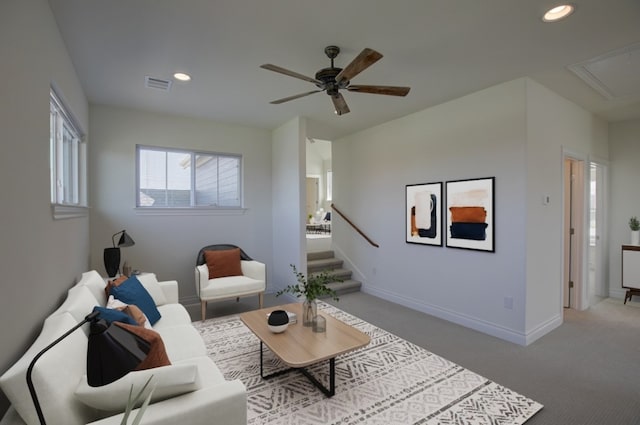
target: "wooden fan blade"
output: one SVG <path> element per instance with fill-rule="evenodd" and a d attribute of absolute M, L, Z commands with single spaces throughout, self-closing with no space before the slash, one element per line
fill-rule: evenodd
<path fill-rule="evenodd" d="M 286 69 L 275 65 L 269 64 L 264 64 L 259 67 L 276 72 L 296 78 L 313 83 L 320 86 L 323 84 L 321 81 L 315 79 Z"/>
<path fill-rule="evenodd" d="M 292 100 L 307 96 L 314 93 L 320 92 L 323 90 L 315 90 L 313 91 L 312 91 L 295 95 L 280 99 L 273 101 L 269 102 L 272 104 L 279 104 Z"/>
<path fill-rule="evenodd" d="M 336 76 L 336 82 L 346 81 L 350 80 L 364 70 L 383 57 L 383 55 L 376 51 L 366 47 L 355 59 Z"/>
<path fill-rule="evenodd" d="M 338 115 L 342 115 L 350 112 L 350 110 L 342 94 L 338 93 L 337 95 L 333 95 L 331 96 L 335 109 L 336 114 Z"/>
<path fill-rule="evenodd" d="M 400 96 L 405 96 L 410 92 L 410 87 L 392 86 L 355 85 L 351 85 L 347 87 L 348 92 L 349 91 L 364 93 L 379 94 L 383 95 Z"/>

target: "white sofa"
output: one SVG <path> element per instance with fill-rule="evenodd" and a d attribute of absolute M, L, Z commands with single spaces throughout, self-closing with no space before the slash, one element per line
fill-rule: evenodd
<path fill-rule="evenodd" d="M 203 340 L 192 325 L 188 312 L 178 301 L 178 285 L 176 281 L 158 282 L 154 274 L 145 274 L 138 278 L 154 300 L 162 317 L 153 327 L 162 337 L 171 365 L 129 373 L 113 383 L 100 387 L 89 387 L 86 381 L 86 361 L 89 325 L 85 324 L 44 354 L 37 362 L 33 372 L 33 381 L 47 425 L 66 425 L 93 424 L 97 425 L 120 424 L 130 387 L 140 388 L 153 375 L 150 386 L 154 387 L 154 396 L 144 415 L 142 424 L 235 425 L 246 425 L 247 417 L 246 389 L 239 380 L 227 381 L 215 364 L 207 355 Z M 26 382 L 26 371 L 32 359 L 38 352 L 85 318 L 96 305 L 104 307 L 107 301 L 104 289 L 107 282 L 95 271 L 84 272 L 78 283 L 68 291 L 68 296 L 61 306 L 45 320 L 42 331 L 34 343 L 16 363 L 0 377 L 0 387 L 12 404 L 2 419 L 0 425 L 37 425 L 39 421 Z"/>

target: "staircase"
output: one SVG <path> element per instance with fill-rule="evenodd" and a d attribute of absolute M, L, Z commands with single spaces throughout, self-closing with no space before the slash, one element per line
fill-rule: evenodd
<path fill-rule="evenodd" d="M 338 296 L 352 292 L 359 292 L 362 282 L 351 279 L 352 275 L 351 271 L 343 268 L 343 261 L 334 257 L 334 251 L 321 251 L 319 252 L 311 252 L 307 253 L 307 275 L 312 275 L 324 271 L 339 278 L 342 281 L 329 283 L 327 286 L 334 290 Z M 323 296 L 320 298 L 326 298 L 329 296 Z"/>

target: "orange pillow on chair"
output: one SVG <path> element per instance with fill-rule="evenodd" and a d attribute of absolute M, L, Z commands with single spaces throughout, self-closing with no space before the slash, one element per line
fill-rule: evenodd
<path fill-rule="evenodd" d="M 205 250 L 204 253 L 205 259 L 209 272 L 209 279 L 231 276 L 238 276 L 242 275 L 240 253 L 239 247 L 234 249 L 226 250 Z"/>

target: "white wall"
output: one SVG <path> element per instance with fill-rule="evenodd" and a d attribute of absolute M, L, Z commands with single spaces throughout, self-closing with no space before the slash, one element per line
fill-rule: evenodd
<path fill-rule="evenodd" d="M 640 217 L 640 191 L 638 187 L 640 180 L 640 119 L 621 122 L 609 123 L 610 161 L 610 187 L 609 232 L 610 238 L 609 265 L 609 295 L 615 297 L 624 298 L 624 291 L 621 287 L 621 245 L 630 243 L 630 230 L 628 224 L 630 217 L 635 216 Z"/>
<path fill-rule="evenodd" d="M 369 246 L 339 219 L 333 221 L 334 248 L 360 275 L 365 291 L 516 343 L 528 344 L 561 323 L 560 294 L 561 282 L 562 172 L 562 144 L 606 159 L 606 125 L 600 120 L 529 79 L 524 78 L 498 85 L 444 104 L 401 118 L 336 141 L 333 146 L 334 196 L 336 206 L 381 246 L 377 249 Z M 405 185 L 495 176 L 496 253 L 491 253 L 407 244 L 404 239 Z M 549 193 L 554 201 L 549 207 L 542 207 L 542 193 Z M 505 307 L 512 300 L 512 308 Z"/>
<path fill-rule="evenodd" d="M 527 257 L 526 332 L 529 342 L 559 325 L 562 321 L 563 223 L 563 149 L 584 158 L 587 162 L 590 157 L 608 159 L 607 123 L 532 80 L 527 79 L 527 133 L 526 156 L 527 223 L 526 244 Z M 550 203 L 543 206 L 543 196 L 550 196 Z M 583 284 L 586 291 L 586 279 Z M 585 166 L 588 171 L 588 162 Z"/>
<path fill-rule="evenodd" d="M 305 204 L 306 200 L 305 177 L 305 159 L 306 122 L 304 118 L 297 117 L 289 121 L 273 131 L 273 149 L 271 154 L 273 174 L 272 181 L 273 203 L 273 240 L 272 244 L 273 254 L 272 281 L 270 287 L 277 290 L 295 282 L 295 278 L 289 265 L 293 264 L 303 273 L 306 269 L 305 242 Z"/>
<path fill-rule="evenodd" d="M 87 218 L 53 220 L 50 205 L 49 144 L 49 93 L 51 84 L 55 84 L 67 105 L 74 113 L 83 131 L 88 132 L 88 105 L 46 0 L 3 0 L 0 5 L 0 120 L 3 153 L 0 157 L 0 179 L 3 183 L 0 216 L 2 239 L 0 246 L 0 264 L 3 294 L 0 298 L 0 314 L 2 350 L 0 350 L 0 375 L 29 347 L 41 328 L 43 319 L 59 304 L 74 281 L 89 265 L 89 226 Z M 0 416 L 8 406 L 6 398 L 0 394 Z"/>
<path fill-rule="evenodd" d="M 125 228 L 135 241 L 135 246 L 121 249 L 123 262 L 125 258 L 134 269 L 155 272 L 161 280 L 177 279 L 179 283 L 181 303 L 196 303 L 194 269 L 197 253 L 204 246 L 217 243 L 230 243 L 240 246 L 254 259 L 268 264 L 272 262 L 271 251 L 271 133 L 266 130 L 216 123 L 208 120 L 180 117 L 107 106 L 91 105 L 92 148 L 90 153 L 92 206 L 91 219 L 91 267 L 104 274 L 103 249 L 111 245 L 111 235 Z M 135 144 L 202 150 L 242 155 L 244 213 L 221 213 L 205 215 L 154 215 L 142 214 L 135 211 Z"/>
<path fill-rule="evenodd" d="M 525 140 L 525 80 L 516 80 L 387 123 L 333 142 L 334 204 L 379 245 L 379 250 L 370 246 L 337 217 L 333 219 L 334 233 L 334 248 L 360 272 L 364 281 L 364 290 L 407 306 L 511 340 L 519 341 L 523 338 L 525 299 L 525 176 L 523 172 Z M 405 243 L 405 185 L 496 176 L 496 253 L 491 253 Z M 504 296 L 513 297 L 513 310 L 503 308 Z"/>

